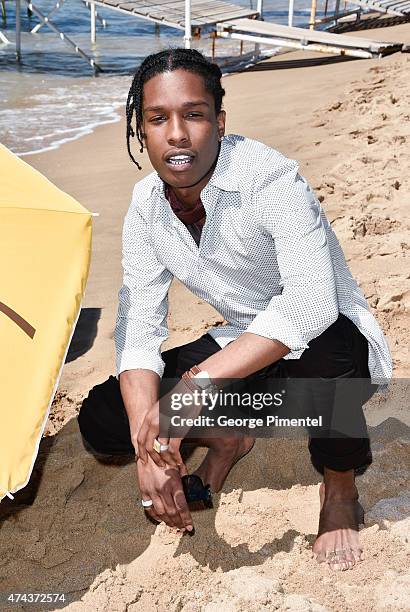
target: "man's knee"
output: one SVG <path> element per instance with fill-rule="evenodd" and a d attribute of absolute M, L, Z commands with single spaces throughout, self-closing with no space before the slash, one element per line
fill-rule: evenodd
<path fill-rule="evenodd" d="M 77 419 L 85 449 L 95 455 L 105 456 L 130 454 L 134 453 L 130 435 L 128 419 L 120 392 L 118 380 L 111 375 L 107 380 L 93 387 L 83 401 Z"/>
<path fill-rule="evenodd" d="M 86 451 L 91 454 L 97 457 L 98 458 L 102 457 L 103 458 L 110 457 L 110 455 L 105 453 L 101 453 L 95 450 L 80 431 L 83 446 Z"/>

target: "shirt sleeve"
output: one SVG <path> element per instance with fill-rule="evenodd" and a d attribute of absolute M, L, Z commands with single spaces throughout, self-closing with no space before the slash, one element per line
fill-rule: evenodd
<path fill-rule="evenodd" d="M 123 229 L 123 284 L 119 292 L 119 303 L 115 333 L 117 375 L 126 370 L 141 368 L 154 371 L 162 378 L 165 362 L 162 360 L 160 348 L 168 336 L 167 316 L 168 312 L 168 292 L 173 276 L 159 261 L 152 244 L 146 222 L 134 204 L 135 194 L 134 190 L 133 201 L 125 218 Z"/>
<path fill-rule="evenodd" d="M 255 214 L 260 223 L 261 231 L 268 233 L 274 241 L 280 277 L 281 294 L 272 297 L 266 309 L 258 313 L 245 331 L 279 341 L 290 349 L 285 359 L 298 359 L 308 346 L 308 342 L 322 333 L 337 319 L 339 311 L 334 271 L 325 229 L 322 221 L 320 204 L 304 178 L 298 174 L 298 162 L 283 157 L 281 163 L 255 186 L 254 195 Z"/>

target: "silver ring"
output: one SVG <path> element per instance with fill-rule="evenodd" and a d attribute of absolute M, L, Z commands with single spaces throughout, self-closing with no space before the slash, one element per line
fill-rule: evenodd
<path fill-rule="evenodd" d="M 158 453 L 160 453 L 168 450 L 169 446 L 169 444 L 161 444 L 158 439 L 155 439 L 153 445 L 153 450 L 157 452 Z"/>
<path fill-rule="evenodd" d="M 144 508 L 148 508 L 152 506 L 153 505 L 153 501 L 151 500 L 141 500 L 141 503 Z"/>

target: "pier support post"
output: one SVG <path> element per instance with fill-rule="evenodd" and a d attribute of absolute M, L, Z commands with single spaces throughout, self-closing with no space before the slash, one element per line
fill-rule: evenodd
<path fill-rule="evenodd" d="M 185 43 L 185 48 L 190 50 L 191 46 L 192 35 L 191 22 L 191 0 L 185 0 L 185 33 L 184 37 Z"/>
<path fill-rule="evenodd" d="M 335 25 L 337 24 L 340 10 L 340 0 L 336 0 L 335 10 L 334 15 L 335 19 L 334 23 Z"/>
<path fill-rule="evenodd" d="M 263 0 L 257 0 L 257 7 L 256 9 L 258 13 L 258 18 L 259 20 L 263 20 Z M 255 44 L 254 51 L 254 55 L 256 59 L 260 54 L 260 46 L 259 44 Z M 243 47 L 241 43 L 241 55 L 243 51 Z"/>
<path fill-rule="evenodd" d="M 5 27 L 7 23 L 7 16 L 5 4 L 5 0 L 1 0 L 1 4 L 2 18 L 3 26 Z"/>
<path fill-rule="evenodd" d="M 288 20 L 288 26 L 291 27 L 293 26 L 294 6 L 294 0 L 289 0 Z"/>
<path fill-rule="evenodd" d="M 314 30 L 316 22 L 316 14 L 317 4 L 317 0 L 312 0 L 311 7 L 311 11 L 310 20 L 309 25 L 310 23 L 310 30 Z"/>
<path fill-rule="evenodd" d="M 16 58 L 19 63 L 21 60 L 21 7 L 20 0 L 16 0 L 16 16 L 15 14 L 16 22 L 15 30 L 16 36 Z"/>
<path fill-rule="evenodd" d="M 217 35 L 216 31 L 212 31 L 214 32 L 211 32 L 212 46 L 212 61 L 216 60 L 215 59 L 216 51 L 216 41 Z"/>
<path fill-rule="evenodd" d="M 91 43 L 94 44 L 96 43 L 96 10 L 95 3 L 91 1 L 90 6 L 90 19 L 91 39 Z"/>

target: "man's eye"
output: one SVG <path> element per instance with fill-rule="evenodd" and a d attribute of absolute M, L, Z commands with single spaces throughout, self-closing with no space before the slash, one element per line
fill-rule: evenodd
<path fill-rule="evenodd" d="M 157 117 L 152 117 L 150 120 L 150 122 L 158 123 L 159 122 L 166 119 L 165 118 L 164 116 L 155 116 Z"/>
<path fill-rule="evenodd" d="M 200 113 L 196 112 L 195 112 L 188 113 L 187 117 L 193 117 L 195 118 L 204 116 Z"/>

